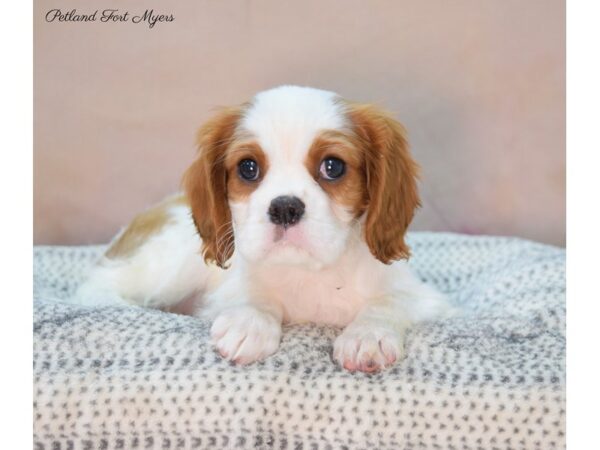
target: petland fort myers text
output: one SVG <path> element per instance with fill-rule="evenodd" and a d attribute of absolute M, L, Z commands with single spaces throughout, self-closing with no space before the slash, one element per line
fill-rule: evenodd
<path fill-rule="evenodd" d="M 157 23 L 163 23 L 172 22 L 176 19 L 173 14 L 160 14 L 151 9 L 147 9 L 142 13 L 131 13 L 128 11 L 124 11 L 117 9 L 112 9 L 96 10 L 92 12 L 81 13 L 74 9 L 68 11 L 64 11 L 60 9 L 51 9 L 46 14 L 45 18 L 46 22 L 90 22 L 113 23 L 122 23 L 127 22 L 135 24 L 147 24 L 149 28 L 153 28 Z"/>

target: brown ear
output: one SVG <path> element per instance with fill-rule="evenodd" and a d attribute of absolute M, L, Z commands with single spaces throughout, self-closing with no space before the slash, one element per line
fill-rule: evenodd
<path fill-rule="evenodd" d="M 404 238 L 415 211 L 420 204 L 417 188 L 418 166 L 410 155 L 405 130 L 402 125 L 391 117 L 388 113 L 370 105 L 350 103 L 348 107 L 348 114 L 364 149 L 365 159 L 366 182 L 368 201 L 364 229 L 364 237 L 373 255 L 382 262 L 388 264 L 395 260 L 410 257 L 410 252 Z"/>
<path fill-rule="evenodd" d="M 242 108 L 229 108 L 223 110 L 201 127 L 197 135 L 198 155 L 196 160 L 186 171 L 183 178 L 183 188 L 190 204 L 194 223 L 202 239 L 202 253 L 206 262 L 214 262 L 220 267 L 224 268 L 226 261 L 233 255 L 234 245 L 234 240 L 227 194 L 227 175 L 224 162 L 225 152 L 230 144 L 238 122 L 242 115 Z"/>

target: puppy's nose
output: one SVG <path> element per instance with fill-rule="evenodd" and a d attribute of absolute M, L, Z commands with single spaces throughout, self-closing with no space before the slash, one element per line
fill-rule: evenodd
<path fill-rule="evenodd" d="M 282 225 L 287 228 L 287 227 L 295 225 L 301 218 L 305 210 L 305 204 L 298 198 L 294 196 L 279 196 L 272 200 L 268 212 L 271 222 L 277 225 Z"/>

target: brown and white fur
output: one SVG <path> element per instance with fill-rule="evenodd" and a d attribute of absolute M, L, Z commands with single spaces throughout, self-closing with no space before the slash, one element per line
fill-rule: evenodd
<path fill-rule="evenodd" d="M 167 309 L 187 299 L 195 303 L 195 315 L 212 318 L 211 339 L 221 356 L 238 364 L 248 364 L 272 355 L 279 346 L 283 323 L 311 322 L 345 327 L 334 343 L 334 359 L 346 369 L 370 372 L 381 370 L 403 357 L 405 332 L 413 323 L 447 316 L 450 309 L 443 296 L 423 283 L 412 273 L 405 260 L 410 256 L 404 237 L 419 202 L 416 182 L 418 167 L 410 155 L 403 127 L 388 114 L 371 105 L 348 102 L 333 93 L 311 88 L 284 86 L 257 94 L 250 103 L 221 111 L 198 131 L 198 155 L 183 177 L 184 194 L 174 196 L 138 216 L 114 241 L 75 296 L 78 302 L 90 305 L 124 303 Z M 273 201 L 284 196 L 295 199 L 304 209 L 297 221 L 273 221 Z M 334 156 L 345 164 L 344 174 L 329 180 L 323 161 Z M 247 181 L 240 173 L 239 162 L 251 159 L 258 168 L 257 180 Z"/>

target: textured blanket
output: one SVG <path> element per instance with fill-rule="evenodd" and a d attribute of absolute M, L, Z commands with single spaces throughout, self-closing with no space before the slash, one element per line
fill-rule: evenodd
<path fill-rule="evenodd" d="M 331 358 L 333 340 L 341 330 L 315 326 L 287 326 L 280 350 L 263 362 L 238 368 L 222 360 L 208 345 L 209 323 L 196 318 L 135 307 L 86 308 L 65 302 L 103 248 L 99 247 L 36 247 L 34 261 L 34 442 L 37 449 L 257 448 L 298 449 L 553 449 L 565 447 L 565 250 L 517 239 L 426 233 L 415 233 L 409 236 L 414 256 L 410 262 L 422 279 L 445 292 L 462 311 L 461 317 L 417 326 L 407 335 L 407 358 L 392 368 L 379 374 L 350 373 L 336 366 Z"/>

